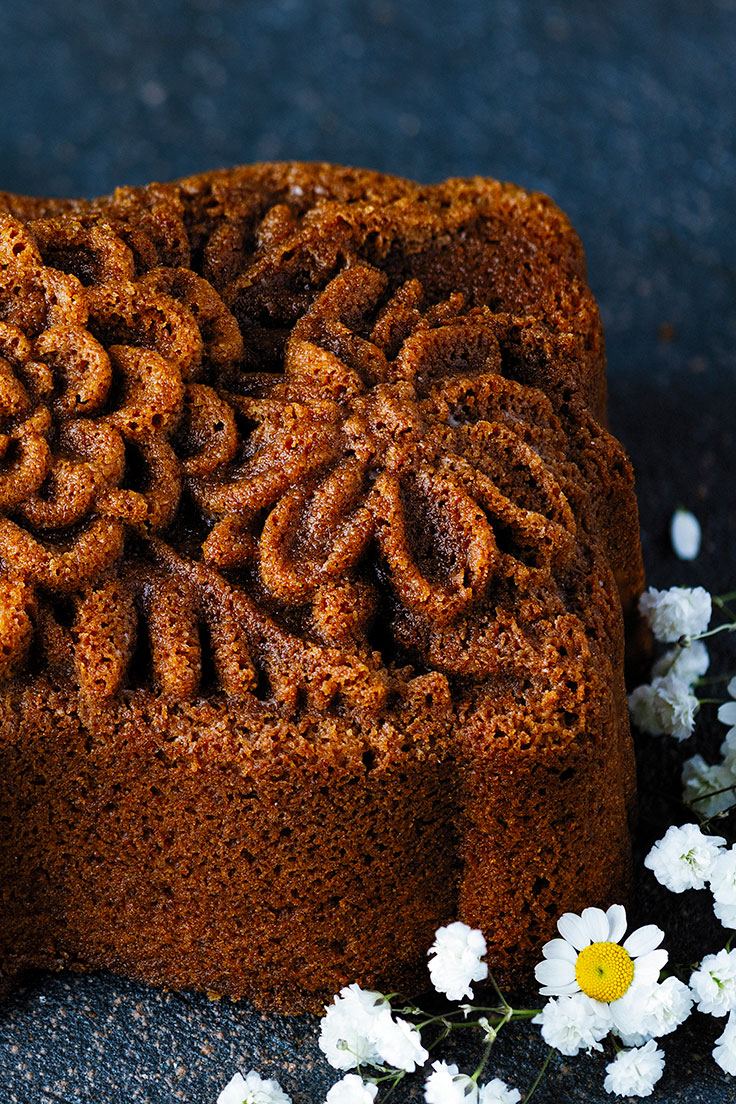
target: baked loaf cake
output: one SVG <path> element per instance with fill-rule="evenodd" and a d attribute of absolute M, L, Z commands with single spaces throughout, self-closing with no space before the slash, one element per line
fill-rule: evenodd
<path fill-rule="evenodd" d="M 623 677 L 623 610 L 631 610 L 643 583 L 631 466 L 605 427 L 604 343 L 577 236 L 549 198 L 480 178 L 424 187 L 396 178 L 324 165 L 276 164 L 216 172 L 169 184 L 123 189 L 96 201 L 35 200 L 0 194 L 0 958 L 5 982 L 25 967 L 106 968 L 172 988 L 194 986 L 286 1012 L 313 1008 L 347 982 L 404 991 L 426 983 L 426 952 L 437 926 L 458 917 L 485 931 L 493 973 L 503 985 L 524 980 L 561 912 L 621 900 L 627 891 L 634 780 Z"/>

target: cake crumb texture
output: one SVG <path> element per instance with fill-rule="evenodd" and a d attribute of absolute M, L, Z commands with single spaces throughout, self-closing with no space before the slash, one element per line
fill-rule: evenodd
<path fill-rule="evenodd" d="M 6 983 L 26 967 L 108 968 L 161 985 L 243 996 L 270 1010 L 310 1010 L 348 981 L 405 991 L 426 984 L 426 950 L 438 925 L 458 917 L 485 931 L 493 973 L 502 985 L 523 982 L 560 912 L 622 899 L 627 893 L 634 780 L 623 677 L 624 630 L 643 582 L 631 464 L 605 427 L 605 361 L 601 327 L 576 233 L 548 198 L 481 178 L 425 186 L 367 171 L 286 162 L 248 167 L 117 192 L 93 201 L 28 199 L 0 193 L 0 812 L 5 842 L 0 858 L 0 968 Z"/>

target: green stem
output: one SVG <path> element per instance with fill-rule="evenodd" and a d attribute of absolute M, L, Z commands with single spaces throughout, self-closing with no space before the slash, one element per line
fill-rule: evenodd
<path fill-rule="evenodd" d="M 553 1048 L 550 1047 L 545 1058 L 544 1062 L 539 1071 L 527 1094 L 525 1095 L 523 1104 L 527 1104 L 536 1090 L 542 1079 L 545 1073 L 553 1052 Z"/>
<path fill-rule="evenodd" d="M 736 807 L 736 803 L 732 803 L 719 812 L 705 819 L 701 820 L 700 824 L 701 830 L 708 829 L 713 821 L 722 819 L 732 810 Z"/>
<path fill-rule="evenodd" d="M 445 1013 L 434 1016 L 418 1022 L 416 1026 L 418 1030 L 422 1030 L 433 1023 L 440 1022 L 450 1022 L 452 1018 L 461 1015 L 461 1009 L 456 1009 Z M 500 1008 L 488 1008 L 472 1006 L 471 1011 L 478 1013 L 487 1013 L 501 1017 L 505 1014 L 507 1006 L 505 1005 Z M 450 1025 L 454 1028 L 460 1026 L 473 1026 L 477 1026 L 477 1021 L 466 1021 L 466 1017 L 463 1013 L 463 1022 Z M 416 1014 L 422 1014 L 422 1009 L 416 1009 Z"/>
<path fill-rule="evenodd" d="M 702 640 L 714 636 L 723 632 L 732 632 L 736 631 L 736 621 L 718 626 L 715 628 L 693 636 L 686 638 L 688 643 L 698 640 Z"/>
<path fill-rule="evenodd" d="M 736 781 L 734 784 L 714 790 L 710 791 L 706 794 L 701 795 L 692 799 L 685 804 L 693 805 L 698 802 L 706 800 L 714 796 L 729 792 L 736 789 Z"/>
<path fill-rule="evenodd" d="M 499 988 L 491 972 L 489 971 L 488 977 L 502 1004 L 505 1009 L 509 1009 L 510 1007 L 508 1003 Z"/>
<path fill-rule="evenodd" d="M 726 604 L 726 600 L 733 600 L 728 598 L 725 600 L 715 595 L 712 600 L 714 605 L 723 612 L 729 616 L 732 620 L 736 620 L 736 615 Z"/>
<path fill-rule="evenodd" d="M 700 677 L 694 682 L 694 686 L 705 685 L 712 683 L 727 682 L 736 676 L 736 671 L 733 671 L 716 676 Z"/>
<path fill-rule="evenodd" d="M 477 1083 L 478 1078 L 483 1071 L 487 1063 L 493 1043 L 495 1040 L 495 1035 L 493 1038 L 489 1038 L 484 1049 L 484 1051 L 479 1064 L 475 1071 L 471 1076 L 471 1080 Z"/>
<path fill-rule="evenodd" d="M 393 1082 L 383 1098 L 385 1101 L 389 1099 L 395 1091 L 399 1083 L 406 1075 L 405 1071 L 397 1071 L 397 1073 L 392 1076 Z"/>

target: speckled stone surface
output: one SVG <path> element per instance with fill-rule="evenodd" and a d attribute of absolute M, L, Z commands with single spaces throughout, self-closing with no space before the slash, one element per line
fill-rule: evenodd
<path fill-rule="evenodd" d="M 461 6 L 436 0 L 130 0 L 122 5 L 105 0 L 4 0 L 0 56 L 0 189 L 39 194 L 100 194 L 113 187 L 259 159 L 320 158 L 392 171 L 427 181 L 478 172 L 548 191 L 572 217 L 586 245 L 591 283 L 601 305 L 608 338 L 611 427 L 625 442 L 637 468 L 645 559 L 652 584 L 703 584 L 719 592 L 736 584 L 736 3 L 682 0 L 626 0 L 611 6 L 589 0 L 471 0 Z M 82 1101 L 98 1104 L 212 1104 L 234 1070 L 254 1068 L 279 1079 L 296 1104 L 319 1104 L 336 1075 L 320 1058 L 315 1019 L 270 1017 L 195 994 L 167 994 L 106 975 L 70 976 L 29 978 L 0 1009 L 0 1104 Z M 723 1022 L 697 1016 L 664 1042 L 668 1063 L 652 1104 L 721 1104 L 736 1100 L 736 1082 L 719 1072 L 709 1054 Z M 670 895 L 640 866 L 635 918 L 664 926 L 672 958 L 685 963 L 723 945 L 723 930 L 710 914 L 706 894 Z M 641 798 L 640 855 L 683 811 L 677 804 L 679 761 L 695 749 L 648 738 L 640 740 Z M 602 1089 L 604 1059 L 557 1057 L 534 1097 L 539 1104 L 612 1100 Z M 523 1090 L 529 1087 L 545 1054 L 538 1032 L 525 1026 L 500 1037 L 488 1069 Z M 695 564 L 681 564 L 669 548 L 668 521 L 678 504 L 693 509 L 703 523 L 703 549 Z M 472 1072 L 482 1047 L 475 1039 L 436 1052 Z M 698 745 L 714 751 L 722 734 L 706 709 Z M 409 1078 L 391 1098 L 398 1104 L 422 1100 L 421 1078 Z M 713 647 L 724 668 L 729 649 Z"/>

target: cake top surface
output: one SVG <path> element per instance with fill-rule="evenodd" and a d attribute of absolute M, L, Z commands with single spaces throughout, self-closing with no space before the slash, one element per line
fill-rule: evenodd
<path fill-rule="evenodd" d="M 173 184 L 123 190 L 95 202 L 0 198 L 0 315 L 0 678 L 24 681 L 41 673 L 77 684 L 83 697 L 102 706 L 143 688 L 176 703 L 224 694 L 230 700 L 271 703 L 287 717 L 306 711 L 378 717 L 411 693 L 444 693 L 458 706 L 494 684 L 521 707 L 536 676 L 558 665 L 583 669 L 591 638 L 612 615 L 599 595 L 611 587 L 589 487 L 621 454 L 589 413 L 603 414 L 602 347 L 598 315 L 586 285 L 578 239 L 550 201 L 489 181 L 456 181 L 428 189 L 376 174 L 285 164 L 217 173 Z"/>

